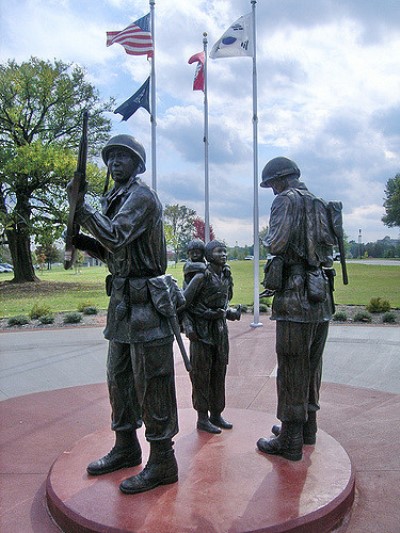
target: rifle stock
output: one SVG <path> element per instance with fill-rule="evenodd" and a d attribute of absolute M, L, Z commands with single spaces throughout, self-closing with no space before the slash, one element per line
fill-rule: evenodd
<path fill-rule="evenodd" d="M 343 238 L 339 239 L 338 240 L 338 244 L 340 256 L 340 260 L 342 269 L 342 276 L 343 284 L 346 285 L 348 284 L 348 280 L 347 267 L 345 257 L 345 251 L 344 247 Z"/>
<path fill-rule="evenodd" d="M 65 239 L 64 269 L 68 270 L 72 267 L 75 261 L 76 251 L 73 241 L 74 237 L 79 233 L 79 227 L 75 221 L 75 216 L 79 192 L 84 188 L 86 180 L 87 146 L 88 111 L 83 111 L 82 132 L 79 147 L 77 169 L 72 180 L 71 191 L 72 202 L 71 200 Z"/>
<path fill-rule="evenodd" d="M 347 286 L 348 282 L 347 266 L 346 264 L 343 234 L 342 209 L 342 202 L 329 202 L 328 206 L 331 217 L 331 221 L 334 233 L 336 237 L 338 244 L 340 256 L 340 260 L 342 269 L 342 276 L 343 284 Z"/>

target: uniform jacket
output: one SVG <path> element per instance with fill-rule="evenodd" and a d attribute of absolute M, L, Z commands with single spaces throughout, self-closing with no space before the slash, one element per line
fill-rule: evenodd
<path fill-rule="evenodd" d="M 128 343 L 156 341 L 172 337 L 172 331 L 167 319 L 156 311 L 151 298 L 150 289 L 152 285 L 151 280 L 165 273 L 167 262 L 162 217 L 162 207 L 156 194 L 138 178 L 134 177 L 117 189 L 113 189 L 101 199 L 102 213 L 85 204 L 77 212 L 77 222 L 92 234 L 94 238 L 83 237 L 77 245 L 107 263 L 111 275 L 107 278 L 107 292 L 110 297 L 105 338 Z"/>
<path fill-rule="evenodd" d="M 284 264 L 283 273 L 283 288 L 275 292 L 272 308 L 272 319 L 300 322 L 317 322 L 328 321 L 332 317 L 333 303 L 329 282 L 322 267 L 328 267 L 332 265 L 331 259 L 332 249 L 329 244 L 317 245 L 317 235 L 323 233 L 318 217 L 307 206 L 313 203 L 308 201 L 315 198 L 307 189 L 304 184 L 300 183 L 297 189 L 291 188 L 284 191 L 276 196 L 271 207 L 270 226 L 265 242 L 271 254 L 281 256 Z M 310 300 L 309 291 L 307 283 L 307 273 L 311 271 L 320 274 L 324 279 L 326 297 L 324 301 L 316 303 Z"/>

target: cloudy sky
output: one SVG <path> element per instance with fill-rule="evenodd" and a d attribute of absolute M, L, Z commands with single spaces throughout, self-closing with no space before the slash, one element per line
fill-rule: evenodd
<path fill-rule="evenodd" d="M 360 228 L 364 243 L 385 237 L 398 238 L 399 228 L 386 228 L 381 221 L 386 181 L 400 172 L 400 0 L 257 0 L 257 39 L 259 170 L 273 157 L 284 156 L 294 159 L 301 169 L 303 179 L 311 191 L 327 200 L 342 200 L 344 207 L 344 227 L 349 239 L 357 241 Z M 203 94 L 192 89 L 195 65 L 188 65 L 189 57 L 203 49 L 203 31 L 208 33 L 209 50 L 235 20 L 251 11 L 251 0 L 155 0 L 157 103 L 157 174 L 158 192 L 163 204 L 177 203 L 193 208 L 204 219 Z M 115 97 L 118 105 L 132 95 L 150 74 L 150 68 L 145 56 L 128 56 L 120 45 L 106 46 L 106 31 L 118 31 L 149 12 L 148 0 L 0 0 L 0 62 L 13 58 L 20 62 L 32 56 L 77 63 L 85 68 L 89 80 L 97 87 L 102 98 Z M 208 62 L 210 209 L 210 220 L 217 237 L 232 245 L 252 244 L 253 239 L 252 58 L 219 58 Z M 140 108 L 126 123 L 112 113 L 113 133 L 126 132 L 142 140 L 151 161 L 151 132 L 148 112 Z M 259 189 L 260 229 L 267 224 L 273 196 L 271 190 Z M 151 164 L 144 178 L 151 185 Z"/>

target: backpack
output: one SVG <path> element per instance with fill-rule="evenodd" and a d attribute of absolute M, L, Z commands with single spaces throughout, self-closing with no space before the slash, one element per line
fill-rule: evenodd
<path fill-rule="evenodd" d="M 338 242 L 333 222 L 332 209 L 332 205 L 337 205 L 337 203 L 326 203 L 322 198 L 316 197 L 306 191 L 296 189 L 302 198 L 304 207 L 304 213 L 303 226 L 305 234 L 304 240 L 305 254 L 305 258 L 310 267 L 317 267 L 321 265 L 327 265 L 332 262 L 333 248 Z"/>

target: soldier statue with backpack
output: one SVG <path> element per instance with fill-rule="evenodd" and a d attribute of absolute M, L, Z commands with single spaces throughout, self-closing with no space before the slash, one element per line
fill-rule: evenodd
<path fill-rule="evenodd" d="M 277 157 L 268 162 L 263 171 L 261 187 L 272 188 L 275 196 L 271 209 L 269 232 L 264 242 L 272 258 L 266 264 L 263 285 L 274 295 L 271 318 L 276 321 L 277 383 L 277 417 L 281 422 L 281 426 L 273 426 L 272 431 L 276 437 L 258 439 L 257 448 L 266 454 L 279 455 L 289 460 L 296 461 L 302 459 L 303 445 L 314 445 L 316 440 L 323 352 L 328 334 L 329 322 L 334 312 L 333 283 L 335 272 L 333 268 L 333 246 L 342 243 L 341 206 L 339 202 L 327 203 L 313 195 L 299 179 L 300 171 L 296 163 L 284 157 Z"/>

